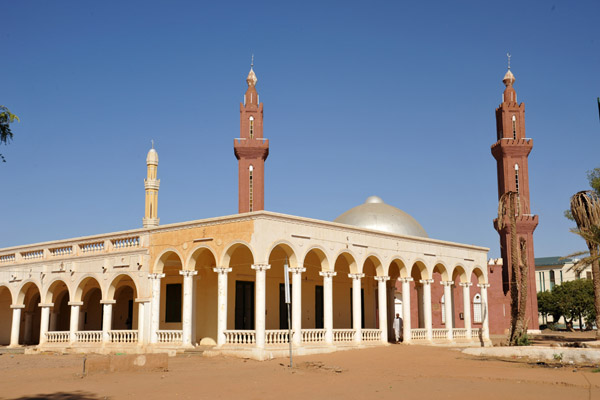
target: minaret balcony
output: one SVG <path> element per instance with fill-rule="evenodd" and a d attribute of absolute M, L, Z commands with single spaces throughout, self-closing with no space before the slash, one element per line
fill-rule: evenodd
<path fill-rule="evenodd" d="M 159 190 L 160 182 L 160 180 L 154 179 L 145 179 L 144 181 L 146 190 Z"/>
<path fill-rule="evenodd" d="M 247 158 L 251 159 L 258 158 L 266 159 L 269 153 L 269 143 L 268 139 L 262 138 L 235 138 L 234 141 L 234 152 L 237 159 L 243 158 Z"/>
<path fill-rule="evenodd" d="M 514 156 L 528 156 L 532 149 L 533 145 L 533 139 L 528 138 L 520 139 L 507 138 L 503 138 L 494 143 L 491 147 L 491 151 L 493 155 L 496 159 L 505 155 Z"/>

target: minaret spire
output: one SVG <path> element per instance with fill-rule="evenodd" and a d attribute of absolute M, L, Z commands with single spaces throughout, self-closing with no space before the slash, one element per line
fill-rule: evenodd
<path fill-rule="evenodd" d="M 525 104 L 517 102 L 516 92 L 513 86 L 515 78 L 510 69 L 510 54 L 508 53 L 508 69 L 502 81 L 506 87 L 503 94 L 502 102 L 496 110 L 497 142 L 492 145 L 491 152 L 497 162 L 498 192 L 498 198 L 508 192 L 517 192 L 518 206 L 516 212 L 516 228 L 518 239 L 525 239 L 528 270 L 527 318 L 529 322 L 529 329 L 538 329 L 537 299 L 535 277 L 535 266 L 533 242 L 533 233 L 538 224 L 538 216 L 531 213 L 530 202 L 528 164 L 528 158 L 533 146 L 533 140 L 527 137 L 525 130 Z M 493 222 L 500 236 L 501 250 L 503 261 L 503 289 L 506 295 L 510 289 L 512 263 L 511 254 L 510 225 L 498 230 L 497 220 Z"/>
<path fill-rule="evenodd" d="M 234 154 L 238 160 L 239 196 L 238 208 L 240 213 L 264 210 L 264 164 L 269 152 L 269 141 L 263 138 L 263 104 L 259 102 L 256 84 L 258 80 L 253 69 L 254 63 L 254 55 L 252 55 L 250 71 L 246 79 L 248 87 L 244 96 L 244 103 L 240 104 L 240 138 L 234 140 Z"/>
<path fill-rule="evenodd" d="M 148 153 L 146 161 L 147 165 L 147 177 L 145 180 L 145 216 L 143 220 L 143 227 L 145 228 L 159 226 L 159 219 L 157 216 L 157 204 L 160 181 L 157 177 L 158 155 L 154 147 L 154 140 L 151 140 L 152 146 Z"/>

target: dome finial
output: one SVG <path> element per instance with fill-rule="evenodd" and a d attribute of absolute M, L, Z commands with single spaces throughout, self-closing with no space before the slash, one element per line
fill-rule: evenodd
<path fill-rule="evenodd" d="M 253 53 L 251 56 L 251 68 L 252 70 L 254 63 L 253 65 L 254 55 Z"/>
<path fill-rule="evenodd" d="M 152 138 L 151 141 L 152 149 L 154 149 L 154 141 Z"/>
<path fill-rule="evenodd" d="M 507 53 L 508 63 L 508 70 L 510 70 L 511 66 L 510 68 L 510 63 L 511 55 L 508 51 Z"/>
<path fill-rule="evenodd" d="M 254 56 L 252 53 L 251 60 L 251 68 L 246 80 L 249 87 L 250 86 L 255 86 L 258 79 L 257 79 L 256 75 L 253 70 L 254 60 Z"/>
<path fill-rule="evenodd" d="M 503 83 L 504 83 L 506 87 L 512 86 L 513 85 L 515 81 L 515 77 L 513 73 L 511 71 L 510 60 L 511 62 L 511 55 L 508 51 L 507 53 L 508 65 L 508 69 L 503 79 Z"/>

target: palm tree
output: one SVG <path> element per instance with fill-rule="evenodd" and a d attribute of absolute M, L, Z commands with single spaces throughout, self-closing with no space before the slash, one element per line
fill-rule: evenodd
<path fill-rule="evenodd" d="M 573 268 L 578 271 L 591 264 L 592 268 L 592 277 L 594 289 L 594 304 L 596 312 L 596 339 L 600 340 L 600 304 L 600 200 L 597 194 L 593 191 L 580 191 L 571 197 L 570 207 L 573 218 L 578 226 L 570 230 L 584 239 L 588 248 L 588 252 L 580 252 L 569 255 L 568 257 L 577 257 L 583 255 L 585 256 L 574 263 Z"/>
<path fill-rule="evenodd" d="M 511 254 L 511 276 L 510 281 L 511 303 L 511 322 L 510 333 L 508 341 L 508 345 L 515 345 L 523 342 L 527 332 L 527 324 L 525 318 L 526 314 L 527 294 L 527 276 L 528 272 L 527 257 L 527 244 L 525 238 L 520 238 L 519 245 L 517 239 L 516 219 L 519 208 L 519 197 L 517 192 L 509 191 L 502 195 L 499 200 L 498 213 L 498 229 L 499 231 L 508 225 L 509 231 Z"/>
<path fill-rule="evenodd" d="M 0 105 L 0 144 L 8 144 L 13 137 L 13 134 L 10 128 L 10 124 L 15 121 L 19 121 L 18 117 L 10 112 L 5 106 Z M 4 156 L 0 153 L 0 159 L 5 162 Z"/>

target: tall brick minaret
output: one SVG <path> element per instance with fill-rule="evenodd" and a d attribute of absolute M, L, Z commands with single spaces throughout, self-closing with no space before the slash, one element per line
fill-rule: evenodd
<path fill-rule="evenodd" d="M 492 154 L 497 161 L 498 193 L 499 199 L 505 192 L 512 191 L 518 193 L 519 205 L 517 210 L 516 227 L 518 237 L 524 237 L 527 242 L 528 286 L 527 309 L 528 329 L 539 329 L 537 299 L 535 277 L 535 268 L 533 238 L 533 233 L 538 223 L 538 216 L 531 213 L 528 174 L 528 158 L 533 146 L 533 140 L 525 136 L 525 105 L 517 103 L 517 95 L 513 85 L 516 79 L 510 69 L 510 57 L 509 66 L 503 80 L 506 87 L 502 96 L 502 102 L 496 110 L 497 140 L 491 147 Z M 501 253 L 503 260 L 503 288 L 505 295 L 508 295 L 510 285 L 511 257 L 510 225 L 498 231 L 501 243 Z M 497 231 L 497 221 L 493 220 Z"/>
<path fill-rule="evenodd" d="M 244 96 L 244 102 L 240 104 L 240 137 L 234 140 L 234 154 L 238 160 L 239 188 L 239 213 L 251 212 L 264 209 L 264 165 L 269 153 L 269 141 L 263 138 L 263 104 L 259 102 L 259 97 L 255 87 L 257 78 L 253 70 L 253 61 L 246 81 L 249 86 Z"/>

